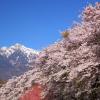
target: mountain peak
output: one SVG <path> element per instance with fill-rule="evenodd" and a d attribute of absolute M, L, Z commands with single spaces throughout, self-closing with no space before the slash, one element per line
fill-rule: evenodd
<path fill-rule="evenodd" d="M 24 45 L 17 43 L 14 45 L 17 49 L 18 48 L 25 46 Z"/>
<path fill-rule="evenodd" d="M 13 76 L 18 76 L 29 70 L 31 67 L 31 63 L 33 63 L 39 53 L 37 50 L 34 50 L 30 48 L 25 47 L 25 46 L 18 43 L 15 44 L 15 45 L 8 47 L 4 47 L 0 48 L 0 79 L 8 79 L 12 77 Z M 6 75 L 5 73 L 6 71 Z"/>
<path fill-rule="evenodd" d="M 6 55 L 8 57 L 9 56 L 18 50 L 19 50 L 24 53 L 27 54 L 28 57 L 30 54 L 34 54 L 38 55 L 40 53 L 38 51 L 30 48 L 28 48 L 21 44 L 17 43 L 16 44 L 9 47 L 1 47 L 0 50 L 0 55 Z"/>

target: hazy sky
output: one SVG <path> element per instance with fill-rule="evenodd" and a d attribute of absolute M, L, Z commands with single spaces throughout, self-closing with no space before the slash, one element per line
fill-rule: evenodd
<path fill-rule="evenodd" d="M 40 50 L 45 47 L 46 47 L 61 38 L 59 31 L 63 31 L 63 30 L 72 26 L 73 21 L 78 21 L 78 16 L 81 12 L 84 7 L 89 3 L 95 4 L 94 3 L 97 1 L 99 1 L 100 3 L 100 0 L 4 0 L 0 0 L 0 47 L 3 46 L 8 46 L 12 45 L 16 43 L 20 43 L 28 47 L 29 47 Z"/>

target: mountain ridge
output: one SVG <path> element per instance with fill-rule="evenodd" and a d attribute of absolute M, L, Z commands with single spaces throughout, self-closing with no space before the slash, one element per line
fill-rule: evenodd
<path fill-rule="evenodd" d="M 3 80 L 11 78 L 13 76 L 18 76 L 22 74 L 28 70 L 29 70 L 32 62 L 34 62 L 34 61 L 38 55 L 39 53 L 38 51 L 28 48 L 22 45 L 17 43 L 17 44 L 14 45 L 9 47 L 4 47 L 0 48 L 0 79 L 5 79 Z"/>

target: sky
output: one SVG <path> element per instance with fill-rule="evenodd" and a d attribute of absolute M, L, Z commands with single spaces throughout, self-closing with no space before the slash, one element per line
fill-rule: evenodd
<path fill-rule="evenodd" d="M 89 3 L 95 4 L 95 2 L 99 1 L 100 3 L 100 0 L 0 0 L 0 47 L 4 46 L 8 46 L 6 47 L 13 45 L 17 43 L 19 43 L 26 46 L 27 47 L 32 48 L 37 50 L 41 50 L 46 47 L 47 47 L 52 44 L 58 40 L 62 38 L 60 34 L 60 32 L 66 30 L 64 29 L 70 28 L 73 24 L 74 21 L 78 21 L 80 20 L 78 17 L 81 12 L 85 6 Z"/>

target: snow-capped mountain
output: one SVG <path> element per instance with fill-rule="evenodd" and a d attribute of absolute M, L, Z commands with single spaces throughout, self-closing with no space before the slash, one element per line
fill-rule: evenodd
<path fill-rule="evenodd" d="M 12 77 L 13 76 L 18 76 L 31 69 L 30 65 L 31 66 L 33 63 L 34 65 L 34 61 L 36 57 L 37 57 L 39 52 L 35 50 L 28 48 L 20 44 L 16 44 L 10 47 L 4 47 L 0 48 L 0 79 L 8 79 Z"/>

